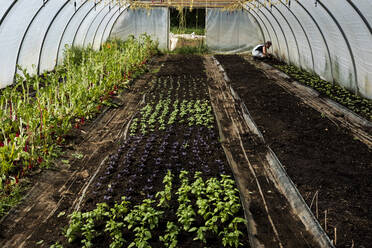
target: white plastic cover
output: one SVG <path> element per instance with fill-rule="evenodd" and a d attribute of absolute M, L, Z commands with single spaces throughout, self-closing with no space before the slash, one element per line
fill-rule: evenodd
<path fill-rule="evenodd" d="M 118 10 L 120 11 L 115 12 L 113 16 L 110 19 L 106 25 L 103 31 L 102 40 L 102 42 L 101 43 L 109 38 L 111 32 L 117 20 L 121 15 L 123 12 L 127 11 L 128 6 L 124 8 L 123 7 Z"/>
<path fill-rule="evenodd" d="M 249 13 L 255 13 L 262 23 L 268 33 L 269 39 L 272 43 L 271 51 L 270 52 L 280 58 L 282 58 L 282 54 L 284 51 L 284 47 L 282 43 L 279 40 L 277 32 L 273 27 L 273 26 L 267 16 L 263 13 L 262 6 L 260 7 L 256 7 L 261 5 L 258 3 L 253 4 L 251 3 L 247 3 L 247 5 Z"/>
<path fill-rule="evenodd" d="M 62 0 L 49 0 L 45 6 L 44 6 L 31 24 L 28 31 L 25 35 L 23 43 L 19 51 L 19 56 L 18 63 L 22 68 L 26 69 L 28 73 L 33 74 L 37 74 L 37 67 L 39 62 L 39 58 L 43 40 L 51 21 L 61 8 L 65 5 L 68 0 L 60 1 Z"/>
<path fill-rule="evenodd" d="M 352 90 L 356 90 L 356 85 L 355 81 L 353 77 L 353 70 L 352 59 L 345 41 L 343 38 L 341 33 L 337 26 L 328 13 L 319 4 L 315 8 L 315 4 L 307 1 L 300 1 L 304 6 L 312 15 L 319 24 L 322 29 L 330 50 L 332 68 L 327 68 L 327 70 L 333 69 L 331 70 L 334 80 L 340 83 L 347 88 Z M 319 61 L 319 58 L 315 57 L 315 61 Z"/>
<path fill-rule="evenodd" d="M 88 30 L 92 23 L 95 19 L 98 14 L 104 9 L 105 5 L 100 3 L 96 5 L 98 6 L 94 6 L 94 2 L 90 1 L 88 9 L 88 11 L 83 14 L 75 21 L 79 23 L 75 30 L 75 34 L 73 35 L 73 39 L 71 42 L 76 46 L 84 47 L 84 41 Z M 72 35 L 66 35 L 68 37 Z"/>
<path fill-rule="evenodd" d="M 372 2 L 367 0 L 353 1 L 324 0 L 310 1 L 304 0 L 292 1 L 290 6 L 285 5 L 285 0 L 269 8 L 266 0 L 259 0 L 260 4 L 247 3 L 247 9 L 252 15 L 257 17 L 258 23 L 261 27 L 266 38 L 271 37 L 273 44 L 273 53 L 281 59 L 306 69 L 313 71 L 329 81 L 334 81 L 349 89 L 366 97 L 372 99 L 372 58 L 372 35 L 370 27 L 372 20 Z"/>
<path fill-rule="evenodd" d="M 0 20 L 2 19 L 7 11 L 11 6 L 14 1 L 15 0 L 1 0 L 0 9 Z"/>
<path fill-rule="evenodd" d="M 159 47 L 164 49 L 168 48 L 169 36 L 169 12 L 168 8 L 154 8 L 149 10 L 143 9 L 128 9 L 123 12 L 116 21 L 112 29 L 111 36 L 109 37 L 116 37 L 125 40 L 128 36 L 133 35 L 136 37 L 144 33 L 146 33 L 159 42 Z"/>
<path fill-rule="evenodd" d="M 58 15 L 51 24 L 49 31 L 45 38 L 44 45 L 42 48 L 40 60 L 39 65 L 40 63 L 40 72 L 48 71 L 53 69 L 56 64 L 56 59 L 58 51 L 58 47 L 64 30 L 69 21 L 75 13 L 75 9 L 73 5 L 68 4 Z"/>
<path fill-rule="evenodd" d="M 351 52 L 348 50 L 343 51 L 344 53 L 334 50 L 335 56 L 340 57 L 339 61 L 334 61 L 334 66 L 336 75 L 339 82 L 346 87 L 358 92 L 362 95 L 372 97 L 372 86 L 371 82 L 372 78 L 372 35 L 368 29 L 362 18 L 360 18 L 358 12 L 346 1 L 324 1 L 324 5 L 331 11 L 339 23 L 346 36 L 347 41 L 350 43 L 351 48 Z M 366 18 L 372 19 L 372 5 L 371 1 L 353 1 L 356 5 L 360 4 L 358 10 L 362 11 L 366 14 Z M 351 53 L 355 61 L 356 71 L 355 73 L 354 70 L 351 59 Z M 363 6 L 362 2 L 369 3 L 368 5 Z M 338 42 L 342 42 L 340 38 Z M 337 42 L 335 46 L 339 45 Z"/>
<path fill-rule="evenodd" d="M 93 44 L 93 40 L 96 33 L 97 29 L 101 22 L 109 11 L 111 7 L 107 5 L 101 12 L 97 14 L 94 20 L 91 24 L 88 30 L 87 31 L 84 42 L 84 46 L 92 45 Z"/>
<path fill-rule="evenodd" d="M 63 60 L 63 55 L 66 45 L 70 45 L 74 44 L 79 46 L 83 42 L 86 32 L 86 26 L 88 26 L 96 15 L 104 6 L 100 4 L 95 7 L 93 2 L 89 0 L 86 4 L 82 5 L 80 9 L 74 15 L 66 27 L 60 43 L 57 58 L 57 63 L 60 64 Z M 84 26 L 84 23 L 88 24 Z M 79 34 L 83 34 L 80 37 Z M 85 21 L 89 20 L 90 22 Z M 83 32 L 78 32 L 81 31 Z"/>
<path fill-rule="evenodd" d="M 287 25 L 284 23 L 279 23 L 278 18 L 273 12 L 273 8 L 268 9 L 270 8 L 264 4 L 264 0 L 263 1 L 257 0 L 259 4 L 259 12 L 264 15 L 264 16 L 267 20 L 268 21 L 270 26 L 274 29 L 274 33 L 278 43 L 279 47 L 279 57 L 283 60 L 287 62 L 291 62 L 289 58 L 289 48 L 287 39 L 287 35 L 290 35 L 285 33 L 284 32 L 282 26 Z"/>
<path fill-rule="evenodd" d="M 251 49 L 258 43 L 263 43 L 263 38 L 254 18 L 245 11 L 222 11 L 218 9 L 208 8 L 206 15 L 206 42 L 209 49 L 219 52 L 231 52 L 229 53 L 243 52 Z"/>
<path fill-rule="evenodd" d="M 272 53 L 281 59 L 317 73 L 327 80 L 336 82 L 372 100 L 372 2 L 368 0 L 349 1 L 329 0 L 319 0 L 315 1 L 303 0 L 292 1 L 289 7 L 284 0 L 271 7 L 266 0 L 259 0 L 255 3 L 246 3 L 246 11 L 222 12 L 211 8 L 207 13 L 207 43 L 213 50 L 228 52 L 238 52 L 245 51 L 258 43 L 269 40 L 273 42 Z M 168 48 L 169 13 L 167 8 L 127 10 L 123 7 L 114 6 L 109 10 L 106 1 L 97 1 L 97 10 L 93 9 L 95 1 L 79 0 L 51 0 L 47 1 L 37 0 L 1 0 L 0 13 L 0 88 L 12 83 L 17 62 L 32 73 L 36 73 L 39 66 L 40 72 L 54 69 L 57 57 L 61 61 L 65 44 L 87 45 L 91 42 L 96 50 L 110 36 L 125 38 L 132 34 L 136 36 L 145 32 L 158 39 L 162 48 Z"/>
<path fill-rule="evenodd" d="M 13 83 L 13 79 L 15 74 L 16 68 L 16 63 L 18 52 L 20 48 L 21 42 L 24 35 L 29 24 L 33 18 L 35 14 L 40 8 L 42 6 L 42 2 L 38 0 L 20 0 L 15 3 L 13 7 L 9 12 L 0 27 L 0 59 L 0 87 L 2 88 Z"/>
<path fill-rule="evenodd" d="M 115 14 L 119 12 L 119 8 L 120 7 L 116 6 L 112 8 L 111 9 L 105 16 L 102 20 L 98 27 L 93 39 L 93 48 L 95 49 L 99 49 L 101 44 L 103 40 L 102 41 L 104 31 L 108 24 Z"/>
<path fill-rule="evenodd" d="M 310 40 L 306 31 L 303 26 L 303 24 L 299 18 L 293 13 L 293 10 L 286 5 L 279 4 L 275 6 L 276 12 L 280 12 L 287 20 L 289 25 L 293 31 L 294 35 L 293 39 L 295 39 L 296 46 L 298 46 L 298 51 L 293 51 L 298 58 L 298 62 L 294 62 L 302 68 L 309 70 L 314 70 L 313 53 L 311 45 Z M 290 49 L 293 48 L 293 45 L 290 45 Z M 291 42 L 291 39 L 288 40 Z"/>

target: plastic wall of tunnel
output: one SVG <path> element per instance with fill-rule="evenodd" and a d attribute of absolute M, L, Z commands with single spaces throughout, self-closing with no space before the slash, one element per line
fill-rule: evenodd
<path fill-rule="evenodd" d="M 285 0 L 257 0 L 247 1 L 243 4 L 244 12 L 236 11 L 229 14 L 210 9 L 207 15 L 207 42 L 214 50 L 228 52 L 238 52 L 251 49 L 255 43 L 271 40 L 273 44 L 271 51 L 278 58 L 286 62 L 314 72 L 329 81 L 338 83 L 344 87 L 372 100 L 372 2 L 368 0 Z M 17 64 L 32 74 L 52 70 L 63 58 L 63 52 L 66 45 L 86 46 L 91 45 L 96 49 L 111 36 L 127 37 L 131 31 L 135 35 L 142 30 L 147 30 L 160 40 L 164 48 L 167 47 L 169 27 L 169 13 L 164 10 L 157 10 L 152 17 L 145 18 L 149 12 L 141 10 L 130 12 L 127 5 L 123 6 L 103 0 L 2 0 L 0 6 L 0 89 L 14 82 L 15 74 L 22 72 L 17 68 Z"/>
<path fill-rule="evenodd" d="M 314 72 L 326 80 L 335 82 L 350 90 L 367 98 L 372 99 L 372 55 L 372 32 L 371 28 L 372 18 L 372 2 L 367 0 L 354 1 L 350 0 L 327 0 L 308 1 L 304 0 L 292 1 L 278 1 L 270 7 L 265 0 L 258 0 L 255 4 L 247 3 L 245 7 L 246 11 L 257 16 L 262 29 L 268 33 L 265 39 L 269 39 L 278 44 L 273 46 L 273 52 L 277 57 L 286 62 Z"/>
<path fill-rule="evenodd" d="M 234 28 L 234 36 L 244 37 L 256 37 L 256 44 L 271 40 L 273 44 L 271 51 L 276 57 L 285 62 L 313 72 L 319 75 L 325 80 L 337 83 L 350 90 L 372 100 L 372 28 L 372 2 L 368 0 L 317 0 L 313 1 L 305 0 L 281 0 L 275 1 L 258 0 L 246 2 L 243 7 L 252 20 L 245 25 L 258 25 L 261 32 L 253 32 L 252 35 L 247 35 L 246 27 L 238 28 L 233 22 L 225 23 L 225 27 Z M 211 15 L 212 11 L 208 16 L 207 23 L 207 32 L 223 19 L 220 13 Z M 207 36 L 207 44 L 213 44 L 213 48 L 217 51 L 226 48 L 226 44 L 219 47 L 214 45 L 215 41 L 209 41 Z M 251 44 L 252 40 L 246 39 L 247 43 Z M 220 29 L 214 29 L 217 31 L 223 33 Z M 232 48 L 230 52 L 236 52 Z"/>
<path fill-rule="evenodd" d="M 65 46 L 93 46 L 94 49 L 99 49 L 101 44 L 107 40 L 117 19 L 129 6 L 112 3 L 105 1 L 92 1 L 82 0 L 78 1 L 68 0 L 1 0 L 0 9 L 0 88 L 6 87 L 14 82 L 16 73 L 23 74 L 17 65 L 32 75 L 46 71 L 53 70 L 56 65 L 62 61 Z"/>

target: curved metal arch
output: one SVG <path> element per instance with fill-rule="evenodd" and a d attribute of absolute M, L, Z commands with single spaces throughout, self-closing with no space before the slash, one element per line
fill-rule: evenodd
<path fill-rule="evenodd" d="M 312 63 L 312 67 L 313 69 L 311 70 L 315 71 L 315 63 L 314 58 L 313 49 L 311 45 L 310 40 L 302 24 L 298 18 L 288 6 L 280 0 L 280 2 L 281 2 L 283 6 L 285 6 L 288 11 L 292 14 L 300 26 L 305 36 L 309 46 L 311 55 Z"/>
<path fill-rule="evenodd" d="M 0 20 L 0 26 L 1 26 L 3 22 L 6 18 L 11 10 L 17 2 L 18 1 L 13 1 L 12 3 L 5 12 Z"/>
<path fill-rule="evenodd" d="M 40 74 L 40 65 L 41 57 L 43 49 L 45 42 L 45 40 L 49 32 L 49 31 L 55 20 L 61 12 L 66 6 L 69 2 L 69 0 L 66 0 L 66 1 L 62 6 L 57 12 L 49 24 L 45 34 L 42 41 L 41 47 L 38 58 L 37 73 Z"/>
<path fill-rule="evenodd" d="M 107 5 L 105 6 L 99 11 L 98 12 L 91 22 L 88 28 L 87 27 L 87 31 L 84 36 L 83 42 L 83 46 L 85 46 L 85 43 L 87 35 L 91 27 L 99 15 L 107 6 Z M 100 3 L 103 1 L 99 2 Z"/>
<path fill-rule="evenodd" d="M 266 25 L 259 15 L 251 8 L 249 7 L 248 11 L 246 6 L 244 6 L 245 10 L 250 13 L 250 11 L 253 11 L 255 13 L 262 23 L 264 27 L 265 28 L 270 40 L 272 40 L 272 38 L 269 31 L 268 30 L 268 29 Z M 253 16 L 252 12 L 251 15 Z M 266 41 L 265 39 L 264 41 Z"/>
<path fill-rule="evenodd" d="M 117 21 L 122 14 L 123 14 L 125 10 L 127 10 L 130 5 L 128 5 L 128 6 L 124 8 L 124 9 L 115 20 L 113 23 L 113 24 L 110 30 L 108 38 L 109 37 L 110 37 L 114 26 L 115 26 Z"/>
<path fill-rule="evenodd" d="M 356 64 L 354 56 L 351 45 L 344 31 L 339 23 L 335 17 L 323 3 L 319 0 L 318 1 L 318 2 L 328 14 L 332 19 L 338 28 L 342 35 L 345 41 L 349 51 L 351 58 L 354 71 L 355 83 L 356 89 L 356 93 L 359 94 L 358 80 L 358 76 Z"/>
<path fill-rule="evenodd" d="M 79 25 L 78 24 L 78 28 L 77 28 L 75 33 L 74 36 L 72 43 L 73 44 L 75 43 L 76 37 L 79 30 L 82 24 L 86 18 L 91 12 L 92 10 L 96 8 L 96 5 L 92 7 L 82 19 Z M 99 4 L 100 3 L 103 1 L 101 0 L 100 0 Z M 83 45 L 84 47 L 84 44 Z"/>
<path fill-rule="evenodd" d="M 40 12 L 45 6 L 49 1 L 49 0 L 43 4 L 35 14 L 29 23 L 22 37 L 22 39 L 18 49 L 17 54 L 15 68 L 15 73 L 13 79 L 13 81 L 15 81 L 17 72 L 17 67 L 21 50 L 24 41 L 27 34 L 29 30 L 29 29 L 36 18 L 37 16 Z"/>
<path fill-rule="evenodd" d="M 272 30 L 273 30 L 275 37 L 277 41 L 277 43 L 279 50 L 279 54 L 281 50 L 281 48 L 280 44 L 277 33 L 272 24 L 268 18 L 260 9 L 261 8 L 257 8 L 259 11 L 265 18 L 270 25 Z M 257 15 L 258 16 L 259 16 L 258 13 L 257 13 L 254 11 Z M 249 1 L 248 4 L 251 4 Z M 254 9 L 252 8 L 251 8 L 252 10 Z M 260 19 L 262 20 L 261 17 Z M 270 38 L 271 40 L 271 37 Z"/>
<path fill-rule="evenodd" d="M 264 41 L 265 41 L 265 36 L 263 32 L 262 28 L 256 17 L 251 13 L 249 12 L 251 11 L 247 11 L 245 6 L 242 5 L 243 9 L 252 17 L 253 17 L 259 28 L 260 29 L 261 35 Z"/>
<path fill-rule="evenodd" d="M 39 8 L 39 4 L 35 4 L 34 7 L 38 8 L 35 12 L 30 12 L 30 13 L 32 17 L 28 24 L 24 23 L 25 24 L 21 26 L 26 28 L 26 30 L 18 36 L 17 37 L 21 38 L 19 45 L 14 47 L 15 51 L 14 51 L 13 55 L 16 54 L 15 59 L 13 75 L 13 79 L 11 79 L 11 72 L 7 73 L 7 76 L 9 76 L 9 81 L 13 81 L 14 84 L 16 78 L 17 72 L 17 67 L 20 55 L 20 51 L 23 46 L 24 41 L 27 34 L 29 30 L 31 25 L 37 16 L 45 5 L 49 0 L 46 0 L 46 1 L 42 3 Z M 16 14 L 18 9 L 23 7 L 21 6 L 24 2 L 16 0 L 13 0 L 6 9 L 2 16 L 0 20 L 0 27 L 4 22 L 11 12 Z M 10 67 L 12 66 L 12 62 L 8 63 Z M 15 45 L 17 45 L 16 42 Z"/>
<path fill-rule="evenodd" d="M 286 18 L 280 10 L 274 5 L 273 6 L 279 13 L 283 18 L 287 24 L 291 31 L 292 35 L 293 35 L 297 50 L 298 57 L 299 55 L 300 57 L 300 52 L 298 42 L 295 34 L 292 27 Z M 301 68 L 301 60 L 299 56 L 299 64 Z"/>
<path fill-rule="evenodd" d="M 116 11 L 115 12 L 110 18 L 105 27 L 103 31 L 100 43 L 101 46 L 103 43 L 103 38 L 108 26 L 112 19 L 118 11 L 119 13 L 119 17 L 120 15 L 121 7 L 118 7 L 120 8 Z M 124 7 L 123 12 L 125 9 Z"/>
<path fill-rule="evenodd" d="M 256 1 L 268 11 L 266 12 L 269 12 L 274 19 L 278 25 L 283 35 L 285 42 L 287 50 L 288 61 L 290 61 L 289 48 L 287 39 L 283 29 L 280 24 L 280 23 L 277 19 L 275 15 L 269 10 L 268 9 L 260 0 Z"/>
<path fill-rule="evenodd" d="M 326 47 L 327 52 L 330 63 L 330 67 L 332 79 L 334 80 L 333 65 L 331 64 L 333 64 L 330 53 L 329 47 L 323 32 L 319 25 L 315 19 L 311 14 L 300 2 L 301 1 L 295 1 L 308 15 L 312 20 L 316 26 L 322 37 L 324 43 Z"/>
<path fill-rule="evenodd" d="M 94 34 L 93 38 L 93 42 L 92 46 L 94 47 L 94 42 L 96 38 L 98 31 L 101 26 L 103 22 L 106 18 L 111 12 L 111 10 L 114 8 L 110 8 L 109 10 L 104 16 L 97 27 L 97 28 Z M 116 11 L 113 13 L 112 14 L 114 15 Z"/>
<path fill-rule="evenodd" d="M 78 8 L 70 18 L 65 27 L 63 31 L 59 42 L 57 51 L 56 60 L 55 66 L 57 66 L 58 62 L 58 58 L 61 44 L 62 41 L 65 33 L 67 29 L 67 28 L 71 22 L 72 20 L 81 9 L 81 8 L 89 2 L 89 0 L 85 0 L 85 2 L 81 4 Z"/>
<path fill-rule="evenodd" d="M 358 14 L 363 21 L 367 27 L 370 33 L 372 34 L 372 28 L 368 21 L 356 5 L 350 0 L 346 0 Z"/>

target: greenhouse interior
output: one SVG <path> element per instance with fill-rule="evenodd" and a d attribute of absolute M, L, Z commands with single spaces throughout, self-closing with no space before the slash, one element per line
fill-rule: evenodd
<path fill-rule="evenodd" d="M 372 244 L 372 0 L 64 0 L 0 0 L 0 248 L 7 248 L 119 248 L 123 247 L 216 248 L 226 247 L 269 248 L 369 248 Z"/>

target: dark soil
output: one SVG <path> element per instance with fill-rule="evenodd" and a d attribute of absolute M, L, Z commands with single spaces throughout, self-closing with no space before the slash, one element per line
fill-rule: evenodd
<path fill-rule="evenodd" d="M 298 98 L 290 94 L 267 77 L 258 69 L 239 56 L 224 56 L 220 55 L 216 57 L 221 63 L 225 69 L 233 87 L 246 104 L 254 120 L 263 134 L 266 141 L 276 154 L 285 167 L 290 177 L 294 182 L 309 206 L 314 196 L 318 191 L 318 211 L 313 202 L 312 209 L 323 227 L 327 224 L 327 232 L 332 240 L 334 238 L 334 232 L 337 228 L 337 247 L 362 247 L 369 247 L 372 242 L 372 214 L 371 210 L 372 202 L 372 153 L 366 145 L 353 138 L 347 130 L 342 129 L 316 111 L 305 104 Z M 327 212 L 327 218 L 325 221 L 325 212 Z"/>
<path fill-rule="evenodd" d="M 155 199 L 155 193 L 163 189 L 162 179 L 169 169 L 176 177 L 181 170 L 186 170 L 190 172 L 190 178 L 197 171 L 202 171 L 204 180 L 211 177 L 218 177 L 222 174 L 232 175 L 225 157 L 224 152 L 218 140 L 218 131 L 215 124 L 212 129 L 201 125 L 189 126 L 185 123 L 177 123 L 167 126 L 166 130 L 158 130 L 160 124 L 156 124 L 155 130 L 144 135 L 139 130 L 132 136 L 122 141 L 119 147 L 113 146 L 110 156 L 89 188 L 81 208 L 83 212 L 91 210 L 100 202 L 106 202 L 111 206 L 123 196 L 127 197 L 132 206 L 141 203 L 143 199 L 150 198 Z M 156 103 L 165 97 L 172 99 L 203 100 L 209 99 L 202 57 L 198 56 L 180 56 L 176 55 L 167 57 L 157 76 L 163 80 L 167 80 L 167 84 L 163 85 L 155 82 L 150 90 L 146 92 L 146 103 Z M 61 231 L 67 224 L 68 219 L 67 214 L 72 210 L 66 206 L 66 215 L 61 217 L 57 218 L 58 212 L 47 223 L 40 225 L 39 229 L 31 238 L 31 242 L 25 247 L 35 247 L 36 242 L 43 240 L 46 247 L 59 240 L 66 247 L 82 247 L 79 242 L 68 244 Z M 176 221 L 175 213 L 178 205 L 175 199 L 171 203 L 171 207 L 162 218 L 158 228 L 152 231 L 153 238 L 149 241 L 152 247 L 164 247 L 158 239 L 159 236 L 164 234 L 167 221 Z M 202 242 L 194 241 L 195 233 L 181 231 L 177 247 L 204 247 Z M 108 247 L 110 240 L 107 234 L 96 238 L 94 247 Z M 208 247 L 221 247 L 221 238 L 210 234 L 207 237 Z M 241 241 L 243 247 L 250 247 L 245 227 L 241 224 L 240 228 L 244 235 Z M 126 241 L 131 242 L 128 230 L 124 230 Z M 202 218 L 197 218 L 195 226 L 202 225 Z M 242 209 L 238 216 L 245 218 Z M 176 85 L 179 80 L 180 88 L 176 90 Z M 180 183 L 178 179 L 174 183 L 177 187 Z M 142 114 L 138 113 L 134 116 L 140 118 Z"/>

